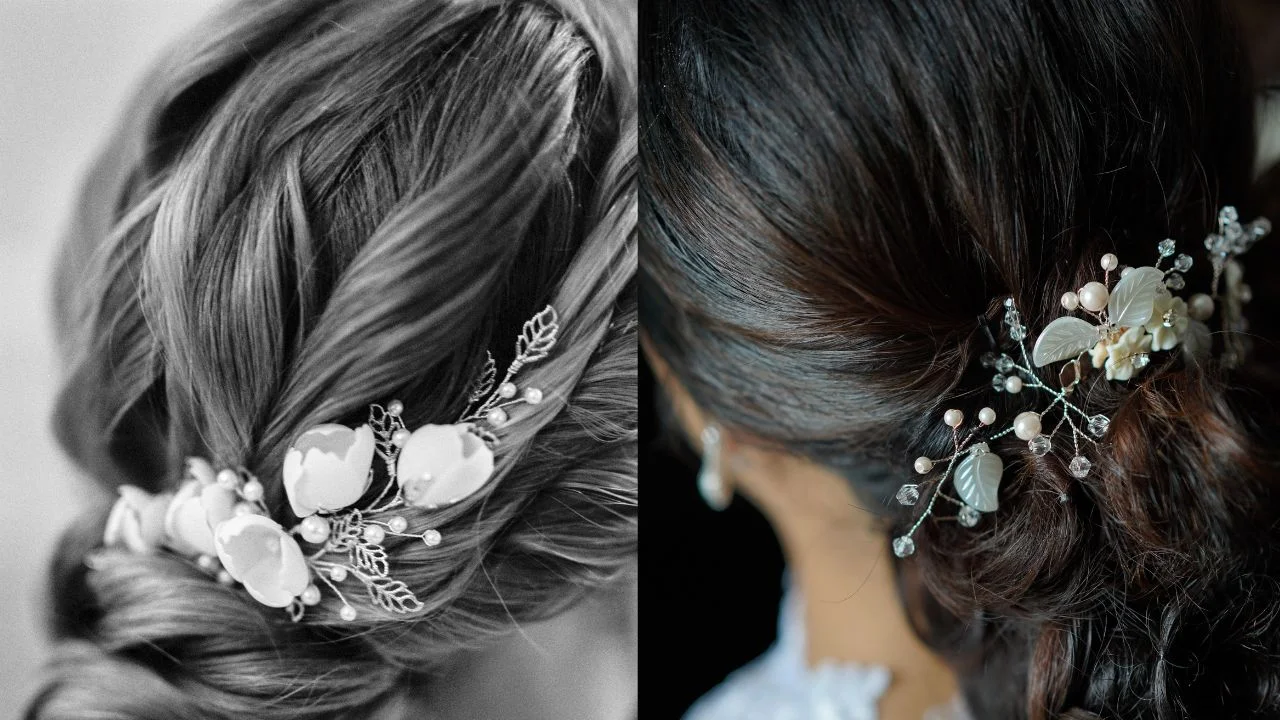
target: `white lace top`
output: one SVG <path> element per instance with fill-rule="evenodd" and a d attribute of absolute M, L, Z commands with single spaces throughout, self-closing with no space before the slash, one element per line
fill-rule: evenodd
<path fill-rule="evenodd" d="M 807 667 L 805 656 L 802 605 L 797 592 L 789 589 L 783 601 L 776 643 L 760 657 L 729 675 L 724 681 L 695 703 L 685 716 L 685 720 L 879 720 L 878 702 L 891 683 L 891 672 L 882 666 L 827 662 L 815 668 Z M 951 704 L 930 710 L 922 720 L 968 720 L 968 715 L 958 697 Z"/>

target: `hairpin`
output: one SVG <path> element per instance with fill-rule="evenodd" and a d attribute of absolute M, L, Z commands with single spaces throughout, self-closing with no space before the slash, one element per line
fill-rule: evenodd
<path fill-rule="evenodd" d="M 123 485 L 104 532 L 104 544 L 147 554 L 163 548 L 189 558 L 225 585 L 241 584 L 258 603 L 287 610 L 294 622 L 321 599 L 321 583 L 342 601 L 339 617 L 350 622 L 358 615 L 339 585 L 352 577 L 362 583 L 371 601 L 389 613 L 409 614 L 425 607 L 406 584 L 392 578 L 384 542 L 388 536 L 417 539 L 432 548 L 444 540 L 439 528 L 409 528 L 409 520 L 393 511 L 408 506 L 432 510 L 458 503 L 484 487 L 494 472 L 494 449 L 500 443 L 495 431 L 509 422 L 509 407 L 542 403 L 543 393 L 538 387 L 521 387 L 514 381 L 522 368 L 546 358 L 558 338 L 559 326 L 555 310 L 549 306 L 525 323 L 517 340 L 515 356 L 500 383 L 491 353 L 470 391 L 467 406 L 454 425 L 429 424 L 410 431 L 402 421 L 403 403 L 371 404 L 368 422 L 356 428 L 324 423 L 301 434 L 287 452 L 281 474 L 285 493 L 299 524 L 287 530 L 269 516 L 262 483 L 244 468 L 215 470 L 204 458 L 188 458 L 184 481 L 176 493 L 153 496 L 135 487 Z M 386 482 L 372 501 L 363 502 L 375 480 L 374 457 L 385 465 Z M 298 539 L 311 548 L 305 553 Z"/>
<path fill-rule="evenodd" d="M 1103 371 L 1108 381 L 1129 381 L 1150 363 L 1150 354 L 1180 347 L 1195 362 L 1209 355 L 1211 340 L 1207 322 L 1217 310 L 1224 332 L 1224 350 L 1220 361 L 1229 368 L 1238 364 L 1247 352 L 1242 307 L 1252 297 L 1237 259 L 1271 231 L 1270 221 L 1262 217 L 1242 226 L 1235 208 L 1227 205 L 1218 214 L 1218 230 L 1205 239 L 1214 273 L 1209 293 L 1195 293 L 1187 301 L 1172 294 L 1185 288 L 1185 274 L 1194 264 L 1189 254 L 1177 254 L 1176 241 L 1167 238 L 1158 244 L 1155 265 L 1120 269 L 1118 257 L 1108 252 L 1100 260 L 1104 278 L 1063 294 L 1059 303 L 1068 314 L 1049 322 L 1028 352 L 1027 328 L 1012 298 L 1006 298 L 1002 326 L 1013 345 L 1009 352 L 988 352 L 981 359 L 982 366 L 996 370 L 991 382 L 993 391 L 1017 394 L 1028 388 L 1049 399 L 1041 409 L 1020 411 L 1008 426 L 987 435 L 997 420 L 996 410 L 986 406 L 978 412 L 978 425 L 962 435 L 965 414 L 957 408 L 944 411 L 943 423 L 952 429 L 952 454 L 942 458 L 918 457 L 913 464 L 917 474 L 928 475 L 945 462 L 944 468 L 922 513 L 904 534 L 892 540 L 893 553 L 902 559 L 915 553 L 914 533 L 932 515 L 939 497 L 958 507 L 954 520 L 964 527 L 976 527 L 983 514 L 998 510 L 998 491 L 1004 464 L 989 444 L 1012 433 L 1025 442 L 1032 455 L 1040 458 L 1051 452 L 1060 428 L 1068 427 L 1073 454 L 1066 468 L 1077 480 L 1087 477 L 1094 464 L 1081 450 L 1082 444 L 1099 447 L 1111 423 L 1105 414 L 1090 414 L 1072 394 L 1090 368 Z M 914 506 L 921 500 L 921 484 L 903 484 L 894 496 L 901 505 Z M 1041 380 L 1035 369 L 1065 361 L 1058 373 L 1056 386 Z M 949 479 L 958 498 L 944 492 Z M 1055 412 L 1058 420 L 1049 428 L 1047 422 Z M 1119 270 L 1119 280 L 1111 286 L 1112 274 Z M 1069 499 L 1065 491 L 1059 491 L 1060 503 Z"/>

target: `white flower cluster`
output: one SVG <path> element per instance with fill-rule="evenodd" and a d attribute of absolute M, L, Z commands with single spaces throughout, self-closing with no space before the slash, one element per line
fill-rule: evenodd
<path fill-rule="evenodd" d="M 1156 295 L 1152 317 L 1146 324 L 1127 328 L 1117 328 L 1099 340 L 1089 351 L 1093 368 L 1104 368 L 1107 380 L 1127 381 L 1148 364 L 1148 353 L 1155 351 L 1166 351 L 1177 347 L 1189 325 L 1188 305 L 1182 298 L 1174 297 L 1166 288 L 1160 287 Z"/>

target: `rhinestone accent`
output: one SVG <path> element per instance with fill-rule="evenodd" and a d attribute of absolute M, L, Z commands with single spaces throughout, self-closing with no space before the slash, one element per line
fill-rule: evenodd
<path fill-rule="evenodd" d="M 907 484 L 900 487 L 895 496 L 898 503 L 904 506 L 911 506 L 916 504 L 920 498 L 919 486 L 915 484 Z"/>
<path fill-rule="evenodd" d="M 1108 431 L 1110 421 L 1105 415 L 1097 414 L 1090 417 L 1088 421 L 1088 429 L 1091 434 L 1096 437 L 1102 437 Z"/>
<path fill-rule="evenodd" d="M 1028 447 L 1032 454 L 1037 457 L 1042 457 L 1050 452 L 1052 448 L 1052 443 L 1050 438 L 1045 435 L 1041 434 L 1032 438 L 1028 443 Z"/>
<path fill-rule="evenodd" d="M 905 558 L 914 554 L 916 547 L 914 542 L 910 537 L 902 536 L 893 540 L 892 547 L 894 554 L 899 558 Z"/>
<path fill-rule="evenodd" d="M 1179 254 L 1175 259 L 1173 265 L 1174 270 L 1185 273 L 1191 269 L 1193 265 L 1193 260 L 1189 255 L 1185 254 Z"/>
<path fill-rule="evenodd" d="M 1068 468 L 1072 475 L 1079 479 L 1085 478 L 1091 470 L 1092 464 L 1087 458 L 1077 455 L 1070 462 Z"/>
<path fill-rule="evenodd" d="M 971 528 L 977 525 L 981 517 L 981 513 L 974 508 L 966 504 L 959 511 L 957 517 L 959 524 L 967 528 Z"/>
<path fill-rule="evenodd" d="M 1161 257 L 1168 257 L 1173 255 L 1176 249 L 1176 242 L 1172 239 L 1165 239 L 1158 244 L 1157 248 Z"/>

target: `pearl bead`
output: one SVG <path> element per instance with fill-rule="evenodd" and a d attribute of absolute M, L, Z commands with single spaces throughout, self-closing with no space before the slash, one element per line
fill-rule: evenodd
<path fill-rule="evenodd" d="M 997 420 L 996 412 L 991 407 L 984 407 L 979 412 L 978 416 L 979 422 L 983 425 L 991 425 Z"/>
<path fill-rule="evenodd" d="M 212 571 L 217 568 L 217 560 L 211 556 L 202 554 L 197 559 L 197 565 L 202 569 L 208 571 Z"/>
<path fill-rule="evenodd" d="M 1041 423 L 1039 414 L 1030 411 L 1026 411 L 1019 414 L 1014 421 L 1014 431 L 1016 436 L 1025 441 L 1029 441 L 1041 433 Z"/>
<path fill-rule="evenodd" d="M 406 429 L 400 429 L 393 432 L 391 439 L 392 442 L 395 446 L 403 448 L 408 441 L 412 433 Z"/>
<path fill-rule="evenodd" d="M 225 489 L 234 490 L 238 489 L 240 482 L 239 474 L 230 469 L 225 469 L 218 472 L 216 479 L 217 484 Z"/>
<path fill-rule="evenodd" d="M 389 519 L 388 524 L 391 531 L 398 533 L 403 533 L 407 528 L 408 522 L 404 517 L 396 516 Z"/>
<path fill-rule="evenodd" d="M 262 499 L 264 493 L 264 489 L 261 483 L 257 480 L 247 481 L 242 489 L 242 494 L 245 499 L 252 502 L 256 502 Z"/>
<path fill-rule="evenodd" d="M 1068 291 L 1062 295 L 1060 302 L 1063 308 L 1069 311 L 1074 311 L 1079 307 L 1080 301 L 1079 296 L 1074 292 Z"/>
<path fill-rule="evenodd" d="M 227 570 L 221 570 L 217 576 L 217 581 L 221 584 L 227 586 L 234 584 L 234 579 Z"/>
<path fill-rule="evenodd" d="M 1013 394 L 1020 393 L 1023 388 L 1024 383 L 1021 377 L 1015 375 L 1007 377 L 1005 381 L 1005 391 Z"/>
<path fill-rule="evenodd" d="M 1133 267 L 1126 267 L 1120 272 L 1121 278 L 1128 276 L 1134 269 Z"/>
<path fill-rule="evenodd" d="M 395 416 L 400 416 L 404 410 L 404 406 L 402 402 L 398 400 L 392 400 L 387 407 L 388 414 Z"/>
<path fill-rule="evenodd" d="M 1100 263 L 1101 267 L 1106 271 L 1113 271 L 1118 267 L 1119 263 L 1117 256 L 1111 253 L 1107 253 L 1102 256 Z"/>
<path fill-rule="evenodd" d="M 349 605 L 344 605 L 340 610 L 339 614 L 342 620 L 350 622 L 355 620 L 357 616 L 355 609 Z"/>
<path fill-rule="evenodd" d="M 922 475 L 927 474 L 933 469 L 933 461 L 929 458 L 925 456 L 921 456 L 914 461 L 914 468 L 917 473 Z"/>
<path fill-rule="evenodd" d="M 1093 312 L 1100 312 L 1105 308 L 1109 299 L 1109 293 L 1105 285 L 1096 281 L 1092 281 L 1081 288 L 1078 294 L 1081 305 L 1087 310 Z"/>
<path fill-rule="evenodd" d="M 540 389 L 531 387 L 526 389 L 523 394 L 523 398 L 527 404 L 536 405 L 541 403 L 543 399 L 543 394 Z"/>
<path fill-rule="evenodd" d="M 1215 308 L 1215 304 L 1213 298 L 1206 294 L 1202 293 L 1193 294 L 1188 303 L 1188 315 L 1193 319 L 1200 321 L 1208 320 L 1213 314 Z"/>
<path fill-rule="evenodd" d="M 382 527 L 375 525 L 368 525 L 363 531 L 363 536 L 366 542 L 373 544 L 381 544 L 385 538 L 385 531 Z"/>
<path fill-rule="evenodd" d="M 342 566 L 334 566 L 330 571 L 330 578 L 336 582 L 342 582 L 347 578 L 348 574 L 346 567 Z"/>
<path fill-rule="evenodd" d="M 331 531 L 329 521 L 325 518 L 316 515 L 312 515 L 303 519 L 300 526 L 300 533 L 305 541 L 310 543 L 319 544 L 325 542 L 329 537 Z"/>
<path fill-rule="evenodd" d="M 500 426 L 506 423 L 508 419 L 506 411 L 500 408 L 494 408 L 487 413 L 486 418 L 491 425 Z"/>
<path fill-rule="evenodd" d="M 958 409 L 949 409 L 944 414 L 944 423 L 953 428 L 958 428 L 963 422 L 964 416 L 962 411 Z"/>
<path fill-rule="evenodd" d="M 505 399 L 509 399 L 515 397 L 517 390 L 517 386 L 511 382 L 504 382 L 499 386 L 498 391 L 499 396 Z"/>
<path fill-rule="evenodd" d="M 432 529 L 425 531 L 422 535 L 422 539 L 425 545 L 432 547 L 438 546 L 442 540 L 442 535 L 438 530 Z"/>
<path fill-rule="evenodd" d="M 243 516 L 259 514 L 257 507 L 250 503 L 246 502 L 240 502 L 235 505 L 233 511 L 236 516 Z"/>
<path fill-rule="evenodd" d="M 320 602 L 321 596 L 319 588 L 316 585 L 312 584 L 306 587 L 300 596 L 301 601 L 308 606 L 314 606 Z"/>
<path fill-rule="evenodd" d="M 1238 291 L 1238 295 L 1241 303 L 1248 303 L 1252 301 L 1253 295 L 1251 287 L 1246 284 L 1241 284 Z"/>

